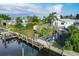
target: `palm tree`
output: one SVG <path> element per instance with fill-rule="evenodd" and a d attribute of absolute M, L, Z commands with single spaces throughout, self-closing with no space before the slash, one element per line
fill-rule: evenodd
<path fill-rule="evenodd" d="M 51 26 L 52 19 L 53 21 L 56 17 L 55 14 L 57 13 L 51 13 L 47 16 L 46 21 L 48 24 L 49 22 Z"/>

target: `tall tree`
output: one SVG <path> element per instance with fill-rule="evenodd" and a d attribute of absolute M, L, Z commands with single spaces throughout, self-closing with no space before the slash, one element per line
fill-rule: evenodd
<path fill-rule="evenodd" d="M 3 18 L 5 20 L 11 20 L 11 17 L 5 14 L 0 14 L 0 18 Z"/>
<path fill-rule="evenodd" d="M 56 18 L 55 14 L 57 13 L 50 13 L 46 18 L 46 22 L 51 24 L 52 23 L 50 22 Z"/>
<path fill-rule="evenodd" d="M 28 16 L 27 19 L 28 19 L 28 23 L 35 25 L 37 25 L 42 23 L 41 19 L 36 16 Z"/>
<path fill-rule="evenodd" d="M 71 14 L 69 18 L 72 19 L 74 18 L 72 14 Z"/>
<path fill-rule="evenodd" d="M 61 16 L 60 14 L 61 20 L 63 18 L 62 14 Z"/>
<path fill-rule="evenodd" d="M 79 14 L 76 14 L 76 19 L 79 19 Z"/>
<path fill-rule="evenodd" d="M 22 22 L 22 19 L 19 17 L 17 17 L 16 20 L 16 25 L 20 26 Z"/>

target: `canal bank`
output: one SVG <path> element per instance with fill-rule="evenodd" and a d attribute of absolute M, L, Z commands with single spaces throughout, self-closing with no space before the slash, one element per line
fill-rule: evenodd
<path fill-rule="evenodd" d="M 60 55 L 65 55 L 65 56 L 78 56 L 79 55 L 79 53 L 73 51 L 64 50 L 51 46 L 50 46 L 48 44 L 46 44 L 46 42 L 40 39 L 39 40 L 32 40 L 32 38 L 28 38 L 25 36 L 21 34 L 15 32 L 10 31 L 12 33 L 16 34 L 18 38 L 22 39 L 24 41 L 28 43 L 30 42 L 31 45 L 36 47 L 39 48 L 40 51 L 41 49 L 46 49 L 53 51 L 56 53 L 60 54 Z M 30 41 L 27 40 L 29 39 Z M 35 43 L 36 42 L 36 43 Z M 43 42 L 43 43 L 42 42 Z M 45 43 L 44 42 L 45 42 Z M 41 47 L 42 46 L 42 47 Z M 40 47 L 40 48 L 39 47 Z"/>

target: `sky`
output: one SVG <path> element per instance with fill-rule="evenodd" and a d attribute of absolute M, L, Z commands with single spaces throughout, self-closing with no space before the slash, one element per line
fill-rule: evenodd
<path fill-rule="evenodd" d="M 79 13 L 79 4 L 77 3 L 29 3 L 31 4 L 25 3 L 21 4 L 17 3 L 18 4 L 0 4 L 0 13 L 9 14 L 7 15 L 14 16 L 28 16 L 35 15 L 41 17 L 46 16 L 50 13 L 55 12 L 61 15 L 70 15 L 70 14 L 74 15 L 78 13 Z"/>

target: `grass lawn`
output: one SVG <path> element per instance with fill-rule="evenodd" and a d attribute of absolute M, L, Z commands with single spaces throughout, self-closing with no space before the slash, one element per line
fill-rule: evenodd
<path fill-rule="evenodd" d="M 27 27 L 20 26 L 20 27 L 12 25 L 5 25 L 7 26 L 3 26 L 8 29 L 9 29 L 14 32 L 17 32 L 21 34 L 25 35 L 29 37 L 34 38 L 34 32 L 32 28 L 28 29 Z"/>

